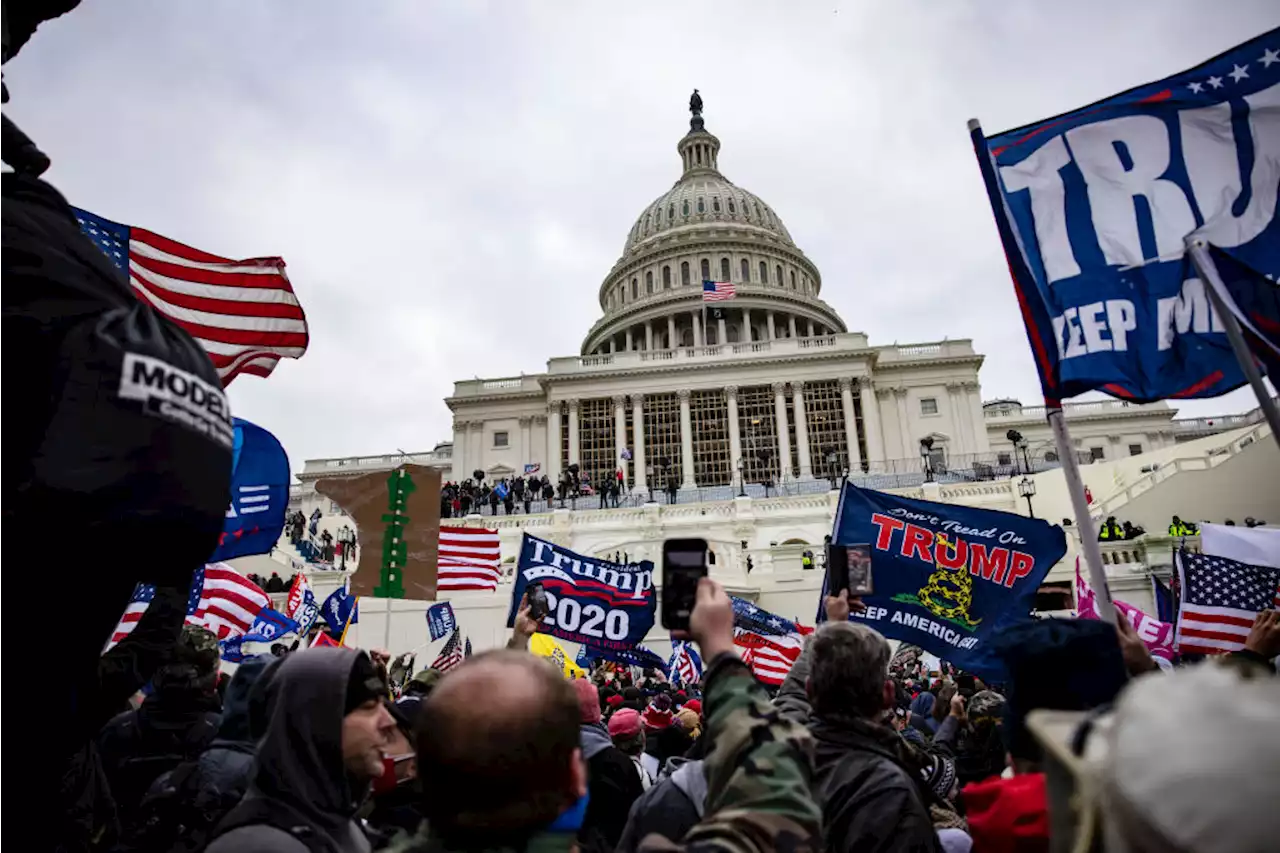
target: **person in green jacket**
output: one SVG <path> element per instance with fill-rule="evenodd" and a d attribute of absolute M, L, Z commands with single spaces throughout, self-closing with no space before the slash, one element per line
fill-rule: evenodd
<path fill-rule="evenodd" d="M 542 660 L 520 650 L 537 626 L 520 607 L 510 649 L 479 654 L 446 675 L 423 705 L 417 724 L 416 747 L 425 823 L 415 836 L 398 838 L 388 849 L 396 853 L 441 853 L 458 850 L 519 850 L 529 853 L 566 851 L 578 845 L 577 834 L 586 805 L 586 776 L 579 746 L 578 702 L 570 685 Z M 641 841 L 639 850 L 723 851 L 728 853 L 821 848 L 820 809 L 812 794 L 813 740 L 804 725 L 785 719 L 733 649 L 733 606 L 721 585 L 705 577 L 699 584 L 688 636 L 698 643 L 707 665 L 704 678 L 705 737 L 711 745 L 705 767 L 708 790 L 704 816 L 678 846 L 656 834 Z"/>

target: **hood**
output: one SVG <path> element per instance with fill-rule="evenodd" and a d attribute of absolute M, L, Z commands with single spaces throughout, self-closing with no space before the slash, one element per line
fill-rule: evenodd
<path fill-rule="evenodd" d="M 598 723 L 594 724 L 584 724 L 580 726 L 580 742 L 584 760 L 589 760 L 606 749 L 613 746 L 613 742 L 603 724 Z"/>
<path fill-rule="evenodd" d="M 674 768 L 670 775 L 671 783 L 685 795 L 692 803 L 700 820 L 704 815 L 704 810 L 708 787 L 703 760 L 690 760 L 679 758 L 670 758 L 667 765 Z"/>
<path fill-rule="evenodd" d="M 250 696 L 251 690 L 269 663 L 269 659 L 260 657 L 246 659 L 240 664 L 228 685 L 223 700 L 223 710 L 221 723 L 217 735 L 217 741 L 244 743 L 253 741 L 250 731 Z"/>
<path fill-rule="evenodd" d="M 320 828 L 340 828 L 349 822 L 367 791 L 355 789 L 344 768 L 341 743 L 342 722 L 348 682 L 359 652 L 348 648 L 321 647 L 291 654 L 273 669 L 268 692 L 269 711 L 264 735 L 259 745 L 252 786 L 254 793 L 267 799 L 283 801 Z"/>
<path fill-rule="evenodd" d="M 1047 848 L 1050 832 L 1044 774 L 1036 773 L 996 779 L 970 784 L 963 789 L 962 795 L 974 848 L 995 853 L 1015 853 L 1026 850 L 1042 850 Z"/>

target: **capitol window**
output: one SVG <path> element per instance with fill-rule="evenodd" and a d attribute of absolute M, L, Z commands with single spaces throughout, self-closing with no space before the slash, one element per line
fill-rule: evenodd
<path fill-rule="evenodd" d="M 681 262 L 681 282 L 683 286 L 690 286 L 690 268 L 688 262 Z"/>
<path fill-rule="evenodd" d="M 921 398 L 920 403 L 921 414 L 927 416 L 938 414 L 938 407 L 936 398 Z"/>
<path fill-rule="evenodd" d="M 715 197 L 713 200 L 713 211 L 717 214 L 721 212 L 721 206 L 719 198 Z"/>
<path fill-rule="evenodd" d="M 705 258 L 701 260 L 701 276 L 703 281 L 710 280 L 710 271 L 709 260 Z"/>
<path fill-rule="evenodd" d="M 493 435 L 493 446 L 496 448 L 504 448 L 509 446 L 509 433 L 506 431 L 495 431 Z"/>
<path fill-rule="evenodd" d="M 729 258 L 725 257 L 721 259 L 720 268 L 721 280 L 727 282 L 731 280 L 731 274 L 730 269 L 731 267 Z"/>
<path fill-rule="evenodd" d="M 663 289 L 670 289 L 672 285 L 671 276 L 671 269 L 669 265 L 664 265 L 662 272 Z"/>
<path fill-rule="evenodd" d="M 750 268 L 749 261 L 744 258 L 741 262 L 741 279 L 744 283 L 750 281 Z"/>
<path fill-rule="evenodd" d="M 776 282 L 777 286 L 782 287 L 784 283 L 783 267 L 779 264 L 776 268 Z"/>
<path fill-rule="evenodd" d="M 697 212 L 701 214 L 705 212 L 705 203 L 703 197 L 698 197 L 697 202 Z"/>
<path fill-rule="evenodd" d="M 797 286 L 796 272 L 793 269 L 790 273 L 790 289 L 795 290 Z"/>
<path fill-rule="evenodd" d="M 631 284 L 631 296 L 632 300 L 637 299 L 639 294 L 638 287 L 638 278 L 633 277 Z"/>
<path fill-rule="evenodd" d="M 767 284 L 768 282 L 767 265 L 763 260 L 759 264 L 759 280 L 761 284 Z"/>
<path fill-rule="evenodd" d="M 670 204 L 668 210 L 668 216 L 669 220 L 674 220 L 675 216 L 675 208 L 674 204 Z"/>
<path fill-rule="evenodd" d="M 731 197 L 728 201 L 728 210 L 731 215 L 736 214 L 736 209 L 734 200 Z"/>
<path fill-rule="evenodd" d="M 647 293 L 652 294 L 654 291 L 654 280 L 652 271 L 648 271 L 646 274 L 646 289 Z"/>
<path fill-rule="evenodd" d="M 1089 447 L 1090 461 L 1100 461 L 1105 460 L 1105 452 L 1103 447 Z"/>
<path fill-rule="evenodd" d="M 689 203 L 686 199 L 682 205 L 682 211 L 684 216 L 686 217 L 690 215 L 690 207 Z"/>

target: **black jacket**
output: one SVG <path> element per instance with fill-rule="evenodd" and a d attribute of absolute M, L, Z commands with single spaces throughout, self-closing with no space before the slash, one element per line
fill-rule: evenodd
<path fill-rule="evenodd" d="M 603 725 L 587 725 L 581 727 L 582 748 L 588 771 L 589 802 L 579 837 L 581 848 L 585 851 L 596 849 L 611 851 L 617 846 L 633 804 L 644 791 L 634 765 L 629 757 L 613 745 Z"/>
<path fill-rule="evenodd" d="M 616 853 L 636 853 L 643 839 L 655 833 L 677 844 L 703 818 L 707 789 L 704 761 L 674 757 L 668 760 L 669 774 L 665 774 L 634 803 Z"/>

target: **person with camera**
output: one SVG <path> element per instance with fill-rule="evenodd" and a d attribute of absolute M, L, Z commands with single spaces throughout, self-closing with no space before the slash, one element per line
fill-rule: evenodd
<path fill-rule="evenodd" d="M 397 852 L 472 849 L 573 849 L 587 806 L 588 779 L 580 745 L 580 704 L 573 688 L 551 666 L 522 650 L 537 627 L 523 606 L 517 614 L 511 648 L 477 655 L 446 675 L 423 706 L 415 734 L 426 824 L 418 835 L 390 847 Z M 708 791 L 703 819 L 681 840 L 685 849 L 738 851 L 816 848 L 821 839 L 820 813 L 811 793 L 811 738 L 803 726 L 783 718 L 733 648 L 733 607 L 722 585 L 704 577 L 700 582 L 687 636 L 699 644 L 705 662 L 705 736 L 711 745 L 706 761 Z M 660 839 L 648 839 L 640 848 L 680 849 Z"/>

